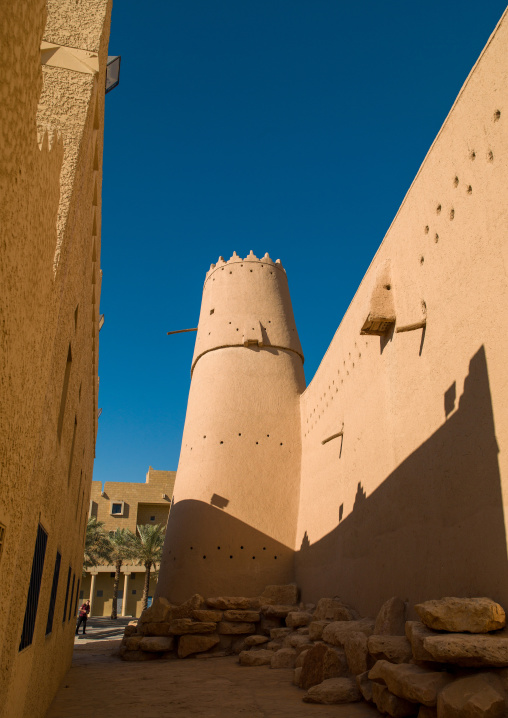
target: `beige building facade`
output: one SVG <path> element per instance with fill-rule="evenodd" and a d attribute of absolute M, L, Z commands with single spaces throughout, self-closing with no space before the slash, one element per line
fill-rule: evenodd
<path fill-rule="evenodd" d="M 149 467 L 145 483 L 127 482 L 106 482 L 103 490 L 101 481 L 92 481 L 89 514 L 104 524 L 104 531 L 113 532 L 117 529 L 129 529 L 135 533 L 137 526 L 146 524 L 166 526 L 171 506 L 176 472 L 160 470 Z M 86 575 L 82 580 L 79 596 L 80 603 L 89 598 L 91 607 L 90 616 L 110 616 L 113 608 L 113 588 L 115 573 L 115 565 L 100 565 L 86 570 Z M 139 565 L 131 561 L 126 561 L 122 564 L 117 607 L 117 615 L 137 617 L 141 614 L 143 591 L 146 571 L 143 565 Z M 153 598 L 157 582 L 157 566 L 152 568 L 153 573 L 150 578 L 149 601 Z"/>
<path fill-rule="evenodd" d="M 445 595 L 489 596 L 508 607 L 507 535 L 506 506 L 508 498 L 508 383 L 506 379 L 508 287 L 507 195 L 508 148 L 506 79 L 508 75 L 508 17 L 505 13 L 471 72 L 422 165 L 339 326 L 314 378 L 305 389 L 300 348 L 283 267 L 268 257 L 220 258 L 206 276 L 192 368 L 192 379 L 175 492 L 175 504 L 169 520 L 157 594 L 179 603 L 197 591 L 203 595 L 258 595 L 267 584 L 297 581 L 305 602 L 337 594 L 364 615 L 375 616 L 384 601 L 396 594 L 413 604 Z"/>
<path fill-rule="evenodd" d="M 2 340 L 0 346 L 0 581 L 2 604 L 0 615 L 0 716 L 43 716 L 71 661 L 77 600 L 80 589 L 85 526 L 87 518 L 98 421 L 98 337 L 99 331 L 102 152 L 106 69 L 111 3 L 105 0 L 77 4 L 74 0 L 19 0 L 3 3 L 0 33 L 0 229 L 1 237 L 0 268 Z"/>

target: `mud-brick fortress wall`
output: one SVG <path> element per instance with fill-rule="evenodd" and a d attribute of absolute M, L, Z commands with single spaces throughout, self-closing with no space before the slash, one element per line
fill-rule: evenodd
<path fill-rule="evenodd" d="M 100 287 L 100 223 L 105 71 L 111 3 L 105 0 L 77 3 L 73 0 L 18 0 L 3 7 L 0 34 L 0 65 L 3 71 L 0 93 L 0 284 L 2 288 L 0 362 L 0 581 L 2 601 L 0 623 L 0 716 L 43 716 L 71 660 L 76 599 L 81 572 L 84 531 L 88 510 L 97 426 L 98 358 L 98 330 Z M 22 651 L 20 645 L 29 597 L 35 618 L 34 632 Z M 45 551 L 33 572 L 34 549 L 38 534 Z M 37 573 L 41 578 L 37 604 L 34 600 Z"/>
<path fill-rule="evenodd" d="M 508 487 L 508 331 L 508 222 L 506 189 L 508 185 L 508 52 L 508 19 L 505 14 L 465 84 L 420 169 L 355 296 L 317 372 L 301 399 L 302 443 L 302 472 L 296 552 L 296 579 L 306 601 L 337 594 L 365 615 L 374 615 L 384 600 L 396 594 L 414 603 L 443 595 L 487 595 L 508 606 L 508 571 L 505 515 Z M 396 319 L 385 337 L 359 333 L 368 318 Z"/>

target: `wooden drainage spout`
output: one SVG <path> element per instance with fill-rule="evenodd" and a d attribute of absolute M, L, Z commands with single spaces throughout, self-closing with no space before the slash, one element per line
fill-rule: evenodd
<path fill-rule="evenodd" d="M 322 446 L 323 445 L 336 438 L 344 436 L 343 435 L 343 430 L 339 431 L 341 432 L 336 433 L 321 441 Z"/>
<path fill-rule="evenodd" d="M 167 335 L 171 335 L 180 333 L 191 332 L 197 331 L 197 328 L 191 328 L 187 329 L 178 330 L 167 332 Z"/>
<path fill-rule="evenodd" d="M 396 331 L 397 333 L 406 332 L 423 328 L 426 326 L 426 319 L 416 323 L 398 327 L 396 327 Z"/>

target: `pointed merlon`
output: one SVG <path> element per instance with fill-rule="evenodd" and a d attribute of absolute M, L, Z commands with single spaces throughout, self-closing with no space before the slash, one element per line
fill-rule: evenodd
<path fill-rule="evenodd" d="M 274 264 L 273 259 L 272 261 L 268 253 L 265 253 L 265 254 L 261 261 L 265 262 L 266 263 Z"/>
<path fill-rule="evenodd" d="M 244 261 L 259 261 L 259 259 L 254 254 L 252 250 L 251 250 L 249 254 L 245 259 Z"/>
<path fill-rule="evenodd" d="M 240 258 L 238 254 L 234 251 L 232 256 L 231 257 L 229 261 L 235 261 L 240 260 Z"/>

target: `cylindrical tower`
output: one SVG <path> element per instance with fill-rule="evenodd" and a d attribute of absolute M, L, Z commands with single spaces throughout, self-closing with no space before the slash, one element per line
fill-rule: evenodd
<path fill-rule="evenodd" d="M 305 386 L 302 351 L 294 319 L 285 270 L 278 259 L 274 264 L 267 254 L 260 260 L 251 252 L 244 260 L 235 254 L 227 263 L 221 257 L 216 265 L 212 265 L 206 277 L 191 373 L 192 378 L 172 508 L 169 519 L 157 593 L 178 604 L 197 592 L 205 596 L 222 595 L 257 596 L 267 584 L 290 582 L 293 578 L 293 558 L 299 495 L 301 443 L 299 397 Z"/>

